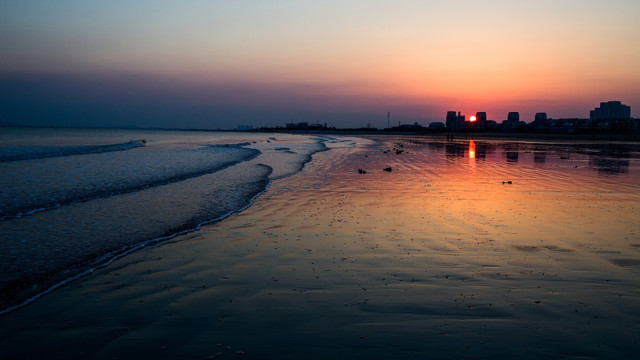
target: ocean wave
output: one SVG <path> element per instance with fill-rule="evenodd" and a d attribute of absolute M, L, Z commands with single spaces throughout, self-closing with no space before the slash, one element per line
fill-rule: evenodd
<path fill-rule="evenodd" d="M 307 163 L 311 161 L 314 154 L 330 149 L 324 143 L 332 138 L 313 137 L 308 139 L 312 142 L 288 143 L 287 146 L 283 146 L 269 142 L 256 145 L 252 145 L 257 149 L 260 150 L 261 154 L 259 160 L 273 169 L 271 176 L 272 181 L 290 176 L 302 171 Z"/>
<path fill-rule="evenodd" d="M 0 282 L 0 316 L 24 306 L 68 283 L 110 264 L 117 259 L 147 246 L 198 230 L 204 225 L 218 221 L 249 207 L 258 196 L 266 191 L 271 183 L 269 176 L 272 170 L 264 164 L 245 163 L 229 167 L 217 174 L 210 174 L 176 183 L 161 186 L 134 193 L 77 204 L 28 218 L 13 219 L 0 225 L 1 238 L 20 238 L 20 228 L 32 227 L 41 224 L 52 224 L 46 229 L 40 229 L 18 243 L 0 242 L 3 263 L 1 267 L 6 278 L 15 280 Z M 16 304 L 11 298 L 28 291 L 30 287 L 33 295 Z M 38 264 L 36 270 L 32 264 Z"/>
<path fill-rule="evenodd" d="M 146 140 L 134 140 L 128 142 L 115 144 L 101 145 L 65 146 L 25 146 L 0 148 L 0 162 L 30 160 L 80 155 L 93 154 L 118 151 L 124 151 L 145 146 Z"/>
<path fill-rule="evenodd" d="M 215 222 L 248 208 L 258 196 L 268 189 L 272 181 L 301 172 L 316 152 L 327 150 L 326 138 L 299 137 L 265 141 L 256 137 L 256 141 L 232 144 L 198 145 L 179 143 L 165 143 L 160 146 L 146 146 L 142 151 L 44 159 L 34 162 L 8 162 L 0 164 L 0 170 L 13 169 L 25 179 L 43 173 L 55 174 L 47 186 L 39 186 L 37 181 L 25 184 L 25 190 L 36 191 L 34 203 L 55 208 L 31 206 L 32 216 L 17 215 L 0 222 L 0 241 L 0 259 L 0 267 L 5 279 L 0 286 L 0 316 L 17 309 L 136 250 L 198 229 L 204 224 Z M 0 209 L 2 205 L 3 185 L 19 185 L 25 181 L 16 181 L 0 182 Z M 11 204 L 11 198 L 5 195 L 4 204 Z M 40 200 L 49 198 L 56 199 L 48 203 Z M 15 188 L 7 191 L 15 195 Z"/>
<path fill-rule="evenodd" d="M 260 154 L 259 150 L 243 148 L 239 145 L 210 145 L 195 149 L 185 149 L 149 152 L 137 155 L 135 159 L 131 157 L 87 158 L 71 163 L 64 160 L 45 160 L 36 167 L 17 168 L 7 164 L 1 167 L 6 174 L 17 174 L 10 178 L 0 179 L 0 221 L 8 219 L 22 217 L 76 203 L 134 192 L 162 185 L 178 182 L 216 172 L 244 161 L 251 160 Z M 20 181 L 15 180 L 21 177 Z"/>

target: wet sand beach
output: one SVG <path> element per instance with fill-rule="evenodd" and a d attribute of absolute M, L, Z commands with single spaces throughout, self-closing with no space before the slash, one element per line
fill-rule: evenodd
<path fill-rule="evenodd" d="M 182 359 L 307 359 L 592 358 L 633 358 L 640 349 L 640 172 L 637 156 L 618 160 L 565 144 L 431 139 L 382 136 L 358 140 L 361 145 L 355 149 L 334 144 L 331 150 L 316 154 L 303 172 L 277 181 L 245 211 L 181 237 L 137 251 L 22 308 L 0 318 L 0 352 L 3 359 L 135 359 L 139 358 Z"/>

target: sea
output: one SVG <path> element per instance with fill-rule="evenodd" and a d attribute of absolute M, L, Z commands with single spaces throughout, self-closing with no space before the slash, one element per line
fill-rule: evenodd
<path fill-rule="evenodd" d="M 19 308 L 67 283 L 107 265 L 116 259 L 146 246 L 198 229 L 204 224 L 215 222 L 250 206 L 253 200 L 267 190 L 272 181 L 300 172 L 315 153 L 327 150 L 331 146 L 356 146 L 352 141 L 325 136 L 228 132 L 112 129 L 0 127 L 0 251 L 0 314 Z"/>

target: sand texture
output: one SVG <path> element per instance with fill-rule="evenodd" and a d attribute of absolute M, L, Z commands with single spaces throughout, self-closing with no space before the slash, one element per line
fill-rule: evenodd
<path fill-rule="evenodd" d="M 489 143 L 463 141 L 430 143 L 419 139 L 382 137 L 355 148 L 334 143 L 333 150 L 317 154 L 303 172 L 277 181 L 246 211 L 175 240 L 136 252 L 17 311 L 0 318 L 0 350 L 4 359 L 140 359 L 341 359 L 558 358 L 633 358 L 640 350 L 640 186 L 637 158 L 629 160 L 622 171 L 606 171 L 596 157 L 561 146 L 513 145 L 501 140 Z"/>

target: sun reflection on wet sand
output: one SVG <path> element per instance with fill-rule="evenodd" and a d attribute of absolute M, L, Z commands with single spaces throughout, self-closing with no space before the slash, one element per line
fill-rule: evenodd
<path fill-rule="evenodd" d="M 541 308 L 525 306 L 547 304 L 547 315 L 586 303 L 602 316 L 615 316 L 609 306 L 614 303 L 625 315 L 619 319 L 616 333 L 630 341 L 628 332 L 636 327 L 629 317 L 640 308 L 630 303 L 637 296 L 640 234 L 640 152 L 637 144 L 562 144 L 464 140 L 441 142 L 418 139 L 411 141 L 404 139 L 402 154 L 369 155 L 359 166 L 373 168 L 372 173 L 356 181 L 361 192 L 349 197 L 366 204 L 351 213 L 368 227 L 361 229 L 365 237 L 379 238 L 375 249 L 383 248 L 394 255 L 382 261 L 379 256 L 358 254 L 370 261 L 378 262 L 369 271 L 392 270 L 435 286 L 443 295 L 457 287 L 464 293 L 471 291 L 476 295 L 463 301 L 472 308 L 498 308 L 515 317 L 529 318 Z M 375 174 L 375 169 L 390 164 L 395 172 L 388 174 Z M 431 295 L 421 293 L 424 301 L 446 305 Z M 458 280 L 459 284 L 426 280 L 431 277 Z M 352 187 L 351 183 L 344 183 L 344 191 Z M 604 328 L 615 324 L 601 323 Z M 550 325 L 556 321 L 547 317 Z M 576 319 L 563 318 L 570 323 Z"/>

